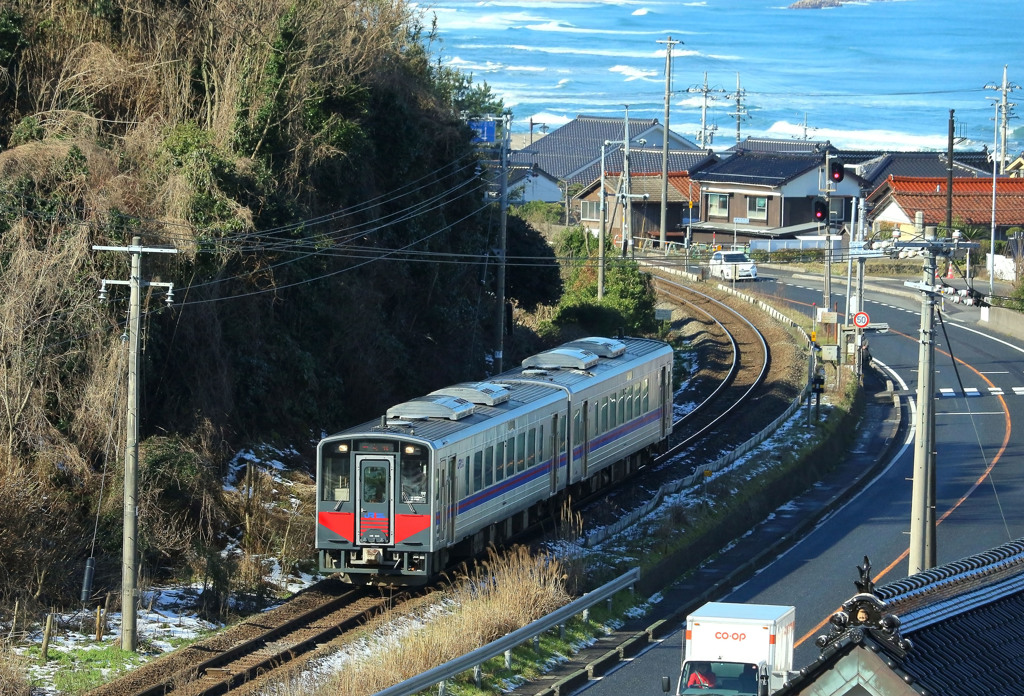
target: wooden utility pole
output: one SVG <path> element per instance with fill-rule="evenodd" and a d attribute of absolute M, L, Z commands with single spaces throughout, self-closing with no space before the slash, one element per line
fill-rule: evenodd
<path fill-rule="evenodd" d="M 137 645 L 136 613 L 137 579 L 138 414 L 139 392 L 138 380 L 141 316 L 141 288 L 145 286 L 167 287 L 169 291 L 166 300 L 169 306 L 173 300 L 173 283 L 145 282 L 141 280 L 141 256 L 143 252 L 158 253 L 178 253 L 173 247 L 142 247 L 140 237 L 136 236 L 129 247 L 92 246 L 95 251 L 126 251 L 131 254 L 130 280 L 101 280 L 100 300 L 106 300 L 107 285 L 128 285 L 130 289 L 128 331 L 129 357 L 126 453 L 125 457 L 123 521 L 122 592 L 122 625 L 121 646 L 123 650 L 135 652 Z"/>

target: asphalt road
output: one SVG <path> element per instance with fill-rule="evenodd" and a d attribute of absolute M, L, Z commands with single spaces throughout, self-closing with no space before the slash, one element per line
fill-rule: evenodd
<path fill-rule="evenodd" d="M 948 303 L 940 313 L 944 324 L 936 323 L 936 363 L 934 384 L 940 395 L 935 399 L 937 540 L 937 562 L 941 564 L 977 553 L 1024 535 L 1024 507 L 1016 504 L 1024 493 L 1024 427 L 1014 431 L 1011 424 L 1024 418 L 1024 351 L 1011 340 L 988 335 L 976 326 L 978 308 Z M 914 451 L 909 438 L 874 479 L 796 544 L 739 586 L 722 588 L 717 601 L 796 605 L 798 643 L 793 666 L 798 669 L 818 656 L 813 638 L 827 631 L 823 624 L 840 603 L 855 593 L 856 567 L 868 556 L 879 585 L 906 577 Z M 871 352 L 898 388 L 908 390 L 911 403 L 917 381 L 921 300 L 898 282 L 879 284 L 869 281 L 864 308 L 875 322 L 888 323 L 890 331 L 870 337 Z M 679 631 L 586 689 L 588 696 L 660 692 L 660 675 L 678 676 L 682 636 Z M 786 299 L 792 311 L 810 313 L 822 300 L 821 282 L 813 278 L 766 272 L 751 290 Z M 833 299 L 844 308 L 843 287 L 833 280 Z"/>

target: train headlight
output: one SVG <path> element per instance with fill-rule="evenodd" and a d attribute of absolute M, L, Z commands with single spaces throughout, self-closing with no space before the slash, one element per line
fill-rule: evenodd
<path fill-rule="evenodd" d="M 340 453 L 346 453 L 349 451 L 349 447 L 348 443 L 340 443 L 337 447 L 337 451 Z"/>
<path fill-rule="evenodd" d="M 420 449 L 411 445 L 406 445 L 403 450 L 405 454 L 409 455 L 418 454 Z"/>

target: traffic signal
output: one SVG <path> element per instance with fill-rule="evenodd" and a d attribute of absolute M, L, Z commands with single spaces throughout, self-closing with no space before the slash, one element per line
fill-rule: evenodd
<path fill-rule="evenodd" d="M 841 182 L 844 179 L 845 173 L 844 165 L 840 162 L 835 160 L 829 160 L 829 177 L 832 182 L 837 183 Z"/>
<path fill-rule="evenodd" d="M 819 199 L 815 199 L 813 203 L 812 218 L 818 222 L 827 222 L 829 219 L 829 207 L 826 201 Z"/>

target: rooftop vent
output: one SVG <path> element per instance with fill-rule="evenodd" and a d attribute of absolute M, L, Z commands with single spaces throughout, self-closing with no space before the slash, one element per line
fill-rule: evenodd
<path fill-rule="evenodd" d="M 612 358 L 619 357 L 626 352 L 626 345 L 621 341 L 614 339 L 599 337 L 589 337 L 567 343 L 562 347 L 568 347 L 577 348 L 589 351 L 603 358 Z"/>
<path fill-rule="evenodd" d="M 463 383 L 432 392 L 430 396 L 449 396 L 465 400 L 474 404 L 493 406 L 508 401 L 511 395 L 510 391 L 506 386 L 487 382 L 477 382 L 475 383 Z"/>
<path fill-rule="evenodd" d="M 584 370 L 589 369 L 598 363 L 599 359 L 598 355 L 586 349 L 566 347 L 560 347 L 555 349 L 526 358 L 522 363 L 523 368 L 539 368 L 543 369 L 562 368 L 568 368 Z"/>
<path fill-rule="evenodd" d="M 453 396 L 438 394 L 433 394 L 417 398 L 389 408 L 386 413 L 388 419 L 398 419 L 409 420 L 433 418 L 442 418 L 455 421 L 473 414 L 475 410 L 475 406 L 467 400 Z"/>

